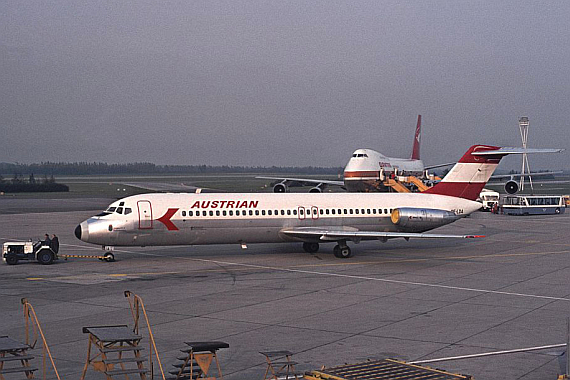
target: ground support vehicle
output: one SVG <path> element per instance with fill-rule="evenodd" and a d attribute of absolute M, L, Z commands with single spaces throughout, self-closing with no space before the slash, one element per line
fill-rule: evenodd
<path fill-rule="evenodd" d="M 2 251 L 2 258 L 8 265 L 15 265 L 21 260 L 35 260 L 44 265 L 49 265 L 59 258 L 57 254 L 53 249 L 39 241 L 37 242 L 27 241 L 29 242 L 7 242 L 3 244 Z"/>

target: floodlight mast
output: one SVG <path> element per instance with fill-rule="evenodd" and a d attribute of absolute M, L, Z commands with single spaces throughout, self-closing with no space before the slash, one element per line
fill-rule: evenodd
<path fill-rule="evenodd" d="M 528 172 L 529 182 L 531 189 L 531 193 L 533 193 L 533 188 L 532 179 L 530 173 L 530 169 L 528 161 L 528 157 L 526 151 L 522 155 L 522 166 L 519 187 L 521 191 L 524 189 L 524 179 L 527 172 Z M 525 151 L 527 148 L 528 135 L 529 125 L 529 121 L 528 117 L 524 116 L 519 119 L 519 128 L 522 142 L 522 146 Z"/>

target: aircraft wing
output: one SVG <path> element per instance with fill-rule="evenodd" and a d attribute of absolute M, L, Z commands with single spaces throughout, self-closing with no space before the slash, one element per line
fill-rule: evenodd
<path fill-rule="evenodd" d="M 257 176 L 254 178 L 260 179 L 264 179 L 284 181 L 299 182 L 307 183 L 312 184 L 323 184 L 339 186 L 344 186 L 344 182 L 342 181 L 325 180 L 313 179 L 306 179 L 286 177 L 271 177 L 261 176 Z"/>
<path fill-rule="evenodd" d="M 440 164 L 428 166 L 424 166 L 424 170 L 430 170 L 436 168 L 451 166 L 456 164 L 456 162 L 454 162 L 450 163 Z"/>
<path fill-rule="evenodd" d="M 223 192 L 220 190 L 218 190 L 187 185 L 180 183 L 147 182 L 132 182 L 126 183 L 122 182 L 117 184 L 153 191 L 160 192 L 196 192 L 199 188 L 203 192 Z"/>
<path fill-rule="evenodd" d="M 553 175 L 561 174 L 564 172 L 562 171 L 551 171 L 549 172 L 541 172 L 525 173 L 524 176 L 527 177 L 529 176 L 534 177 Z M 500 179 L 504 178 L 505 179 L 520 178 L 522 174 L 518 173 L 514 173 L 516 174 L 495 175 L 491 176 L 491 178 L 496 179 Z"/>
<path fill-rule="evenodd" d="M 285 235 L 302 239 L 313 239 L 317 238 L 322 241 L 328 241 L 349 240 L 357 242 L 361 240 L 373 240 L 371 239 L 385 240 L 393 238 L 405 238 L 406 240 L 412 238 L 481 238 L 485 236 L 481 235 L 458 235 L 442 234 L 420 233 L 388 232 L 362 231 L 352 228 L 344 228 L 337 226 L 332 227 L 300 227 L 288 228 L 281 231 Z"/>

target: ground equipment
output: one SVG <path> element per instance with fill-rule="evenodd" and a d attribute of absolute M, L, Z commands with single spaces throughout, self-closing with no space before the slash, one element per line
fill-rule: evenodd
<path fill-rule="evenodd" d="M 3 244 L 2 251 L 2 257 L 5 262 L 10 265 L 15 265 L 21 260 L 35 260 L 44 265 L 49 265 L 59 258 L 58 257 L 57 253 L 49 246 L 40 241 L 36 242 L 29 241 L 27 242 L 7 242 Z"/>

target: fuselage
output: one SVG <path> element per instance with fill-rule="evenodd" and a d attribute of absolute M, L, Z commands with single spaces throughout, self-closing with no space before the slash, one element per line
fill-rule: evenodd
<path fill-rule="evenodd" d="M 338 227 L 357 230 L 396 232 L 423 232 L 451 222 L 454 218 L 428 226 L 414 227 L 402 227 L 393 223 L 391 216 L 394 210 L 406 208 L 447 211 L 458 217 L 464 216 L 480 208 L 480 203 L 456 197 L 432 194 L 371 193 L 367 194 L 312 193 L 260 194 L 220 194 L 156 193 L 131 196 L 112 203 L 106 211 L 81 223 L 75 231 L 77 237 L 86 242 L 102 245 L 119 246 L 184 245 L 247 243 L 270 243 L 302 240 L 283 234 L 284 229 L 300 227 Z"/>
<path fill-rule="evenodd" d="M 359 149 L 354 152 L 344 170 L 344 183 L 348 191 L 352 192 L 375 191 L 388 191 L 388 188 L 382 185 L 383 180 L 382 176 L 387 178 L 394 174 L 405 176 L 423 176 L 424 170 L 424 165 L 422 160 L 387 157 L 376 151 L 369 149 Z"/>

